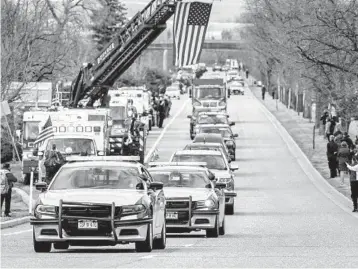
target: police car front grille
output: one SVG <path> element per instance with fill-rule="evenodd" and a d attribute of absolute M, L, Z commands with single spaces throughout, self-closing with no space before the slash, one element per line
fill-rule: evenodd
<path fill-rule="evenodd" d="M 62 215 L 65 216 L 89 217 L 107 218 L 111 217 L 111 206 L 103 206 L 97 207 L 99 206 L 93 207 L 88 206 L 86 207 L 63 207 L 62 210 Z M 115 214 L 116 217 L 120 212 L 120 207 L 116 207 Z"/>
<path fill-rule="evenodd" d="M 98 221 L 98 229 L 96 230 L 79 230 L 78 227 L 78 220 L 68 219 L 67 219 L 62 222 L 62 227 L 66 233 L 70 236 L 111 236 L 112 231 L 111 227 L 111 223 L 108 221 Z"/>

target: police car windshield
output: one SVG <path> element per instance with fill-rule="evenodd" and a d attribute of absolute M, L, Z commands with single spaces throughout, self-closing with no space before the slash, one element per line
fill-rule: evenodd
<path fill-rule="evenodd" d="M 199 132 L 200 133 L 208 133 L 221 134 L 222 137 L 228 138 L 232 136 L 232 134 L 229 128 L 221 128 L 219 129 L 215 128 L 201 128 Z"/>
<path fill-rule="evenodd" d="M 177 170 L 170 171 L 150 171 L 154 181 L 163 183 L 165 187 L 178 187 L 199 188 L 205 188 L 210 182 L 207 176 L 204 172 L 187 171 Z"/>
<path fill-rule="evenodd" d="M 172 161 L 175 162 L 206 162 L 207 164 L 207 168 L 217 170 L 226 170 L 227 168 L 223 156 L 211 155 L 175 155 Z"/>
<path fill-rule="evenodd" d="M 203 116 L 199 116 L 198 121 L 199 124 L 227 124 L 228 122 L 228 120 L 226 116 L 224 115 L 201 115 Z"/>
<path fill-rule="evenodd" d="M 121 167 L 63 167 L 54 179 L 49 189 L 52 190 L 60 190 L 83 189 L 131 189 L 135 190 L 142 181 L 139 177 L 139 173 L 135 168 Z"/>

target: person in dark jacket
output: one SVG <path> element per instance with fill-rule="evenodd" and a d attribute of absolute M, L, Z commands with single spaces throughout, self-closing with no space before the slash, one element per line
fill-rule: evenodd
<path fill-rule="evenodd" d="M 265 100 L 266 87 L 263 85 L 262 86 L 262 90 L 261 88 L 262 92 L 262 100 Z"/>
<path fill-rule="evenodd" d="M 65 162 L 64 158 L 61 153 L 57 150 L 57 148 L 55 144 L 52 145 L 52 150 L 50 150 L 46 151 L 45 156 L 45 160 L 44 164 L 46 169 L 46 180 L 49 185 L 52 180 L 52 179 L 57 172 Z"/>
<path fill-rule="evenodd" d="M 2 171 L 1 171 L 4 177 L 4 180 L 6 180 L 6 187 L 7 185 L 6 191 L 2 192 L 1 195 L 1 209 L 2 211 L 2 206 L 5 200 L 5 208 L 4 215 L 7 217 L 11 217 L 10 212 L 11 204 L 11 200 L 13 184 L 15 182 L 17 182 L 17 178 L 11 172 L 10 164 L 8 163 L 4 163 L 2 167 Z"/>
<path fill-rule="evenodd" d="M 327 153 L 328 163 L 330 171 L 330 178 L 334 178 L 337 177 L 337 161 L 338 145 L 335 143 L 333 134 L 330 136 L 330 140 L 327 144 Z"/>
<path fill-rule="evenodd" d="M 348 144 L 348 148 L 351 150 L 352 150 L 356 147 L 355 146 L 352 140 L 346 131 L 345 133 L 344 131 L 343 135 L 342 142 L 344 141 Z"/>
<path fill-rule="evenodd" d="M 339 170 L 340 170 L 341 185 L 344 185 L 344 179 L 348 172 L 348 169 L 346 163 L 349 162 L 350 152 L 348 148 L 348 144 L 346 142 L 342 142 L 341 145 L 341 146 L 338 150 L 338 154 L 337 154 Z"/>
<path fill-rule="evenodd" d="M 351 165 L 347 164 L 347 166 L 350 171 L 350 181 L 351 193 L 351 197 L 353 204 L 353 212 L 358 212 L 358 154 L 357 154 L 353 157 Z"/>
<path fill-rule="evenodd" d="M 163 123 L 165 118 L 165 102 L 163 98 L 164 97 L 160 97 L 159 103 L 158 107 L 159 119 L 158 127 L 161 128 L 163 127 Z"/>

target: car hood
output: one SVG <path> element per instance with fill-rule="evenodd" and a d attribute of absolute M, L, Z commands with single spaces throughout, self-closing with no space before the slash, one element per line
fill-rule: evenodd
<path fill-rule="evenodd" d="M 144 196 L 145 196 L 145 191 L 141 190 L 113 190 L 103 189 L 99 190 L 87 189 L 76 189 L 74 190 L 57 190 L 49 191 L 45 193 L 40 195 L 39 199 L 41 200 L 43 204 L 49 205 L 58 206 L 60 199 L 66 202 L 76 202 L 83 203 L 81 202 L 94 203 L 106 203 L 110 204 L 114 202 L 116 206 L 126 205 L 130 205 L 134 204 Z"/>
<path fill-rule="evenodd" d="M 192 201 L 206 200 L 210 194 L 211 193 L 211 189 L 199 188 L 195 188 L 175 187 L 165 187 L 164 189 L 164 193 L 166 198 L 170 198 L 177 197 L 175 198 L 182 197 L 187 197 L 192 196 Z"/>
<path fill-rule="evenodd" d="M 231 178 L 231 173 L 229 171 L 225 170 L 218 170 L 210 169 L 210 171 L 214 173 L 216 178 Z"/>

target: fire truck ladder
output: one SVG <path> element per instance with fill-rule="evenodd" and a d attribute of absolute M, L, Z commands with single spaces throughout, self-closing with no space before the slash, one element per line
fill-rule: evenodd
<path fill-rule="evenodd" d="M 106 93 L 98 87 L 91 88 L 94 86 L 112 86 L 115 82 L 131 65 L 140 54 L 145 49 L 166 29 L 166 21 L 174 14 L 176 2 L 182 0 L 152 0 L 142 11 L 137 13 L 103 49 L 97 57 L 94 64 L 91 66 L 82 68 L 74 84 L 71 96 L 72 106 L 77 106 L 79 101 L 87 98 L 98 99 Z"/>

